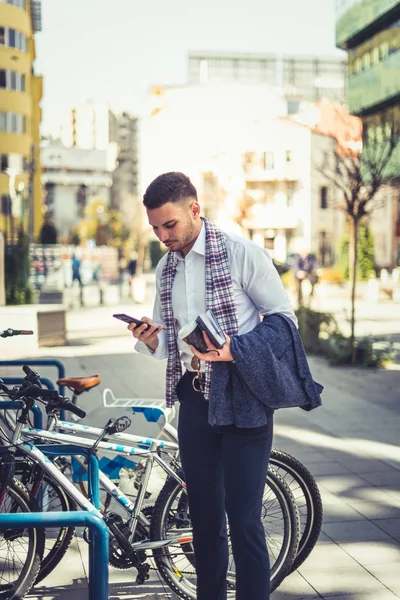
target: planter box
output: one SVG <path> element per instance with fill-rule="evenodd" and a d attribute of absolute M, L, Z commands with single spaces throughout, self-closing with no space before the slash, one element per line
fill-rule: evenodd
<path fill-rule="evenodd" d="M 18 336 L 14 338 L 0 339 L 0 354 L 3 359 L 7 359 L 7 353 L 21 350 L 24 354 L 39 347 L 61 346 L 65 345 L 67 340 L 66 331 L 66 311 L 64 305 L 60 304 L 50 304 L 46 305 L 35 304 L 33 305 L 11 306 L 0 307 L 0 331 L 9 328 L 31 330 L 34 332 L 32 336 Z"/>

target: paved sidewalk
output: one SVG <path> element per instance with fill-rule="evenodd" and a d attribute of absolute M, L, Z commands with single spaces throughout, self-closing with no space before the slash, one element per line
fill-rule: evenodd
<path fill-rule="evenodd" d="M 330 368 L 321 359 L 310 359 L 314 378 L 324 384 L 323 407 L 309 413 L 296 409 L 277 412 L 275 422 L 275 446 L 293 454 L 307 466 L 315 476 L 322 492 L 325 512 L 322 535 L 313 553 L 299 571 L 291 575 L 271 597 L 275 600 L 295 600 L 325 598 L 331 600 L 393 600 L 400 597 L 400 453 L 399 442 L 400 420 L 400 370 L 372 371 Z M 70 314 L 71 345 L 64 348 L 40 349 L 40 356 L 59 357 L 65 364 L 69 375 L 84 375 L 100 371 L 103 384 L 82 398 L 82 406 L 92 409 L 101 404 L 102 389 L 110 386 L 118 396 L 162 397 L 165 363 L 134 353 L 132 341 L 123 325 L 110 319 L 110 308 L 86 311 L 84 322 L 78 313 Z M 30 600 L 83 600 L 87 598 L 87 550 L 85 542 L 77 538 L 61 565 L 29 596 Z M 168 597 L 155 578 L 149 584 L 141 587 L 134 585 L 135 571 L 110 569 L 110 598 L 154 600 Z M 137 316 L 148 313 L 147 307 L 120 307 Z M 42 370 L 44 375 L 54 376 L 54 372 Z"/>

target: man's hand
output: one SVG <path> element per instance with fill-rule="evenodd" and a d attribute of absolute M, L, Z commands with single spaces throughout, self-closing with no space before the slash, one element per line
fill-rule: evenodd
<path fill-rule="evenodd" d="M 299 279 L 304 279 L 306 277 L 307 273 L 305 271 L 301 270 L 299 270 L 298 272 L 297 270 L 296 277 Z"/>
<path fill-rule="evenodd" d="M 151 325 L 150 329 L 145 325 L 141 325 L 139 326 L 132 322 L 128 326 L 128 330 L 132 331 L 133 337 L 146 344 L 150 350 L 154 352 L 158 346 L 158 333 L 162 330 L 162 326 L 156 326 L 152 320 L 146 317 L 142 317 L 141 320 Z"/>
<path fill-rule="evenodd" d="M 194 355 L 201 360 L 206 361 L 213 362 L 222 361 L 227 362 L 231 362 L 234 360 L 230 349 L 230 338 L 225 333 L 226 342 L 221 349 L 217 349 L 211 342 L 205 331 L 203 331 L 203 337 L 208 348 L 210 352 L 206 353 L 200 353 L 197 349 L 190 345 L 189 346 Z"/>

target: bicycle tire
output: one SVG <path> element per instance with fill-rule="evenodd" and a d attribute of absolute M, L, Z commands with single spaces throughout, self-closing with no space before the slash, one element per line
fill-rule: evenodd
<path fill-rule="evenodd" d="M 0 530 L 0 564 L 5 565 L 7 562 L 1 559 L 2 548 L 7 544 L 7 557 L 10 557 L 10 542 L 14 540 L 18 540 L 18 547 L 15 552 L 18 557 L 18 561 L 13 560 L 12 572 L 15 572 L 15 564 L 23 564 L 21 571 L 14 582 L 3 583 L 4 577 L 0 574 L 0 600 L 19 600 L 27 594 L 35 583 L 43 555 L 45 542 L 45 534 L 43 529 L 26 528 L 26 537 L 28 541 L 28 546 L 25 559 L 23 562 L 21 551 L 23 546 L 21 539 L 25 529 L 16 529 Z M 9 486 L 3 503 L 0 507 L 0 512 L 39 512 L 39 508 L 36 502 L 31 499 L 27 490 L 18 480 L 14 479 Z M 7 505 L 7 498 L 11 501 L 10 506 Z M 11 507 L 11 511 L 6 510 Z"/>
<path fill-rule="evenodd" d="M 71 543 L 75 533 L 75 527 L 60 526 L 51 527 L 45 528 L 45 550 L 35 584 L 37 584 L 50 574 L 59 563 L 65 555 Z M 61 487 L 47 474 L 44 474 L 43 480 L 41 484 L 42 493 L 37 493 L 36 500 L 40 506 L 39 510 L 42 512 L 55 511 L 71 511 L 76 510 L 76 506 Z M 36 470 L 33 464 L 25 462 L 16 462 L 15 476 L 23 478 L 24 484 L 29 491 L 34 483 Z M 51 501 L 56 498 L 55 502 Z"/>
<path fill-rule="evenodd" d="M 269 539 L 267 534 L 267 542 L 271 563 L 271 591 L 275 590 L 290 571 L 293 561 L 296 557 L 299 540 L 299 518 L 295 502 L 289 488 L 276 473 L 269 471 L 267 481 L 268 493 L 274 494 L 280 511 L 283 516 L 283 528 L 284 534 L 281 548 L 277 556 L 271 558 L 271 547 L 268 543 Z M 170 546 L 154 549 L 153 554 L 158 571 L 166 583 L 177 595 L 186 600 L 194 600 L 196 596 L 195 583 L 191 580 L 195 579 L 194 566 L 194 556 L 186 557 L 188 543 L 180 545 L 185 557 L 178 553 L 178 561 L 174 561 L 171 557 Z M 156 500 L 152 513 L 150 525 L 150 536 L 153 541 L 166 538 L 167 533 L 165 524 L 171 506 L 178 497 L 180 492 L 185 493 L 185 491 L 175 479 L 171 478 L 166 481 Z M 228 570 L 228 598 L 233 598 L 234 591 L 234 572 Z M 186 572 L 190 575 L 190 579 L 184 577 L 184 569 L 178 565 L 181 559 L 190 565 L 192 570 Z M 264 493 L 263 507 L 267 514 L 272 511 L 272 502 L 265 498 Z M 182 504 L 178 499 L 178 506 Z M 265 517 L 263 523 L 266 528 Z M 185 569 L 189 568 L 185 564 Z"/>
<path fill-rule="evenodd" d="M 291 572 L 298 569 L 301 564 L 307 559 L 317 542 L 321 531 L 323 519 L 323 506 L 321 497 L 317 483 L 309 471 L 299 460 L 287 453 L 276 449 L 271 450 L 270 464 L 278 473 L 281 477 L 289 486 L 297 504 L 300 516 L 300 522 L 301 526 L 299 547 L 297 555 L 292 565 Z"/>

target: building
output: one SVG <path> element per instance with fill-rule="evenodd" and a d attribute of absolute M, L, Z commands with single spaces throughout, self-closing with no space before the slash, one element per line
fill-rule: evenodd
<path fill-rule="evenodd" d="M 113 183 L 111 193 L 111 206 L 116 209 L 121 211 L 127 219 L 133 219 L 136 213 L 138 198 L 138 119 L 124 111 L 123 113 L 114 113 L 114 132 L 113 139 L 116 143 L 118 148 L 117 161 L 117 165 L 113 173 Z"/>
<path fill-rule="evenodd" d="M 190 84 L 194 84 L 210 82 L 227 82 L 260 83 L 279 87 L 283 89 L 286 95 L 304 98 L 315 101 L 325 98 L 332 101 L 345 102 L 347 90 L 347 58 L 332 56 L 326 57 L 316 56 L 239 53 L 212 52 L 190 52 L 188 59 L 188 80 Z"/>
<path fill-rule="evenodd" d="M 364 125 L 378 134 L 380 129 L 385 126 L 385 122 L 400 123 L 400 0 L 337 0 L 336 42 L 338 46 L 348 52 L 349 71 L 348 76 L 348 103 L 350 112 L 361 117 Z M 400 264 L 400 195 L 399 191 L 400 169 L 400 147 L 391 161 L 391 185 L 381 191 L 381 195 L 386 196 L 386 205 L 384 213 L 387 220 L 384 228 L 380 227 L 378 247 L 385 251 L 386 259 L 382 266 L 391 267 Z M 375 211 L 370 224 L 373 230 L 377 218 L 382 218 L 381 211 Z"/>
<path fill-rule="evenodd" d="M 211 84 L 191 85 L 164 89 L 157 87 L 149 97 L 148 116 L 142 120 L 140 134 L 140 180 L 144 188 L 158 174 L 171 170 L 183 171 L 190 176 L 198 191 L 203 213 L 224 228 L 240 231 L 269 249 L 277 260 L 285 261 L 288 255 L 299 250 L 301 244 L 318 254 L 323 265 L 332 264 L 343 229 L 343 216 L 330 206 L 336 190 L 321 174 L 318 169 L 326 157 L 333 157 L 335 138 L 315 131 L 319 116 L 318 107 L 297 107 L 297 118 L 306 121 L 306 114 L 312 123 L 298 122 L 288 111 L 289 103 L 283 92 L 268 85 L 231 83 Z"/>
<path fill-rule="evenodd" d="M 60 140 L 50 140 L 42 142 L 41 152 L 42 172 L 42 182 L 44 193 L 45 211 L 52 214 L 59 236 L 59 241 L 68 241 L 72 230 L 84 216 L 86 206 L 97 200 L 106 206 L 110 205 L 111 196 L 112 176 L 116 162 L 116 145 L 110 145 L 108 149 L 85 149 L 73 147 L 69 148 L 64 146 Z"/>
<path fill-rule="evenodd" d="M 42 78 L 34 73 L 35 49 L 35 34 L 41 30 L 41 5 L 39 0 L 8 0 L 0 2 L 0 193 L 1 200 L 0 226 L 9 240 L 13 238 L 21 225 L 29 232 L 31 239 L 38 234 L 42 223 L 40 169 L 40 136 L 42 85 Z"/>
<path fill-rule="evenodd" d="M 111 207 L 122 212 L 126 220 L 132 220 L 137 212 L 138 190 L 138 143 L 137 139 L 138 123 L 137 118 L 125 112 L 121 113 L 113 110 L 105 104 L 99 104 L 89 101 L 87 103 L 71 108 L 63 122 L 60 129 L 57 133 L 65 147 L 72 147 L 84 149 L 109 150 L 110 146 L 115 146 L 117 154 L 116 167 L 112 174 L 111 199 L 110 203 Z"/>

